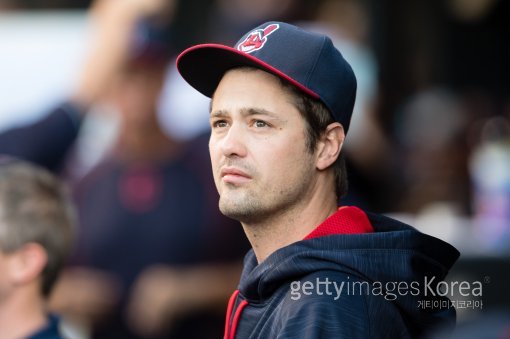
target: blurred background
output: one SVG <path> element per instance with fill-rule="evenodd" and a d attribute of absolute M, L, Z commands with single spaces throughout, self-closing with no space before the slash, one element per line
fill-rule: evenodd
<path fill-rule="evenodd" d="M 156 36 L 140 27 L 131 33 L 135 46 L 161 45 L 170 61 L 164 65 L 161 91 L 156 100 L 157 121 L 164 133 L 177 142 L 187 142 L 207 132 L 209 100 L 184 83 L 177 73 L 173 61 L 181 50 L 196 43 L 213 42 L 233 45 L 246 31 L 268 20 L 284 20 L 308 29 L 328 34 L 353 67 L 359 82 L 356 106 L 346 146 L 351 191 L 342 204 L 356 204 L 368 210 L 388 214 L 456 246 L 463 255 L 448 279 L 483 282 L 483 294 L 476 305 L 458 307 L 458 319 L 461 324 L 473 319 L 483 319 L 486 315 L 510 310 L 510 197 L 510 1 L 504 0 L 281 0 L 171 0 L 156 17 Z M 57 104 L 66 100 L 73 92 L 94 39 L 96 27 L 90 15 L 92 1 L 36 0 L 0 0 L 0 131 L 40 120 Z M 97 167 L 124 131 L 118 113 L 107 100 L 97 100 L 90 108 L 64 171 L 67 178 L 77 182 Z"/>

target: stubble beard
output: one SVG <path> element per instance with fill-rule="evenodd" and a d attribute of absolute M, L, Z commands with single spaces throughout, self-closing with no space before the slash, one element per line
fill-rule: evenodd
<path fill-rule="evenodd" d="M 220 211 L 226 216 L 242 223 L 256 223 L 261 216 L 260 212 L 264 210 L 260 200 L 255 197 L 248 192 L 240 192 L 241 188 L 231 187 L 227 187 L 230 192 L 220 195 L 219 207 Z"/>
<path fill-rule="evenodd" d="M 300 202 L 309 190 L 311 179 L 310 174 L 303 173 L 298 182 L 284 187 L 261 188 L 258 192 L 242 187 L 236 187 L 232 185 L 227 185 L 220 197 L 219 206 L 220 211 L 226 216 L 247 225 L 264 223 L 284 214 Z"/>

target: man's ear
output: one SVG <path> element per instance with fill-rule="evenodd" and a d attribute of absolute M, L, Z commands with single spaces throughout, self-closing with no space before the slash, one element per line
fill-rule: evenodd
<path fill-rule="evenodd" d="M 47 263 L 48 259 L 47 253 L 41 245 L 37 243 L 27 243 L 15 251 L 9 254 L 10 258 L 10 264 L 9 268 L 12 281 L 14 284 L 19 285 L 25 284 L 37 279 L 44 269 Z"/>
<path fill-rule="evenodd" d="M 317 160 L 316 165 L 317 170 L 324 170 L 331 166 L 336 160 L 339 156 L 345 137 L 343 126 L 339 122 L 335 122 L 328 125 L 325 130 L 321 136 L 318 146 Z"/>

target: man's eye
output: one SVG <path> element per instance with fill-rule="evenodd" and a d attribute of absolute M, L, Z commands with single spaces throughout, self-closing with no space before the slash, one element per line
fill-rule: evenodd
<path fill-rule="evenodd" d="M 254 124 L 255 126 L 260 128 L 265 127 L 269 126 L 268 125 L 265 121 L 260 120 L 256 120 Z"/>
<path fill-rule="evenodd" d="M 213 121 L 212 126 L 215 128 L 223 128 L 227 126 L 227 122 L 224 120 L 216 120 L 218 121 Z"/>

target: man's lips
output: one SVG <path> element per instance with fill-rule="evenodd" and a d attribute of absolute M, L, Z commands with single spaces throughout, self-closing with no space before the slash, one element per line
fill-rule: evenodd
<path fill-rule="evenodd" d="M 224 183 L 241 184 L 247 182 L 252 179 L 250 175 L 249 175 L 245 172 L 239 169 L 231 167 L 226 167 L 221 170 L 220 175 Z"/>

